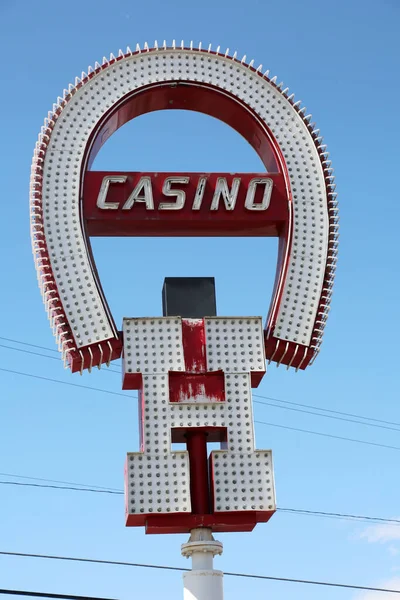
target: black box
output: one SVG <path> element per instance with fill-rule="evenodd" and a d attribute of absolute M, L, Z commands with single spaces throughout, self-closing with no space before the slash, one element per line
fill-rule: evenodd
<path fill-rule="evenodd" d="M 179 316 L 185 318 L 202 318 L 206 316 L 216 316 L 216 305 L 215 282 L 214 277 L 166 277 L 164 281 L 162 292 L 163 316 Z"/>

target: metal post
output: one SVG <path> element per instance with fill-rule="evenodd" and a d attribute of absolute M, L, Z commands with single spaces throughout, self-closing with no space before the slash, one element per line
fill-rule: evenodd
<path fill-rule="evenodd" d="M 181 551 L 183 556 L 192 558 L 192 570 L 183 574 L 184 590 L 184 600 L 223 600 L 223 575 L 222 571 L 213 569 L 213 559 L 215 555 L 221 555 L 223 550 L 223 546 L 221 542 L 215 540 L 212 535 L 212 530 L 208 528 L 197 528 L 192 530 L 188 543 L 182 544 Z"/>
<path fill-rule="evenodd" d="M 209 499 L 209 495 L 207 443 L 207 434 L 200 430 L 194 430 L 186 434 L 187 448 L 189 454 L 190 474 L 190 482 L 192 510 L 194 514 L 210 514 Z"/>

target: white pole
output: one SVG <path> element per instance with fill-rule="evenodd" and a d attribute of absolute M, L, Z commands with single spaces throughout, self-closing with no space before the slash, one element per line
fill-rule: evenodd
<path fill-rule="evenodd" d="M 184 590 L 184 600 L 223 600 L 223 575 L 222 571 L 213 569 L 213 556 L 222 554 L 223 546 L 221 542 L 215 540 L 212 535 L 212 530 L 208 528 L 198 528 L 192 530 L 190 537 L 188 542 L 182 545 L 181 550 L 183 556 L 192 558 L 192 570 L 183 574 Z"/>

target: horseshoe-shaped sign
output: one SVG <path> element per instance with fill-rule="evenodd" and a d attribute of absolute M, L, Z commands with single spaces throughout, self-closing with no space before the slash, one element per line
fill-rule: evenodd
<path fill-rule="evenodd" d="M 45 120 L 34 153 L 31 180 L 31 225 L 33 249 L 40 287 L 48 314 L 65 361 L 74 372 L 108 363 L 122 355 L 122 338 L 114 323 L 101 287 L 91 251 L 89 236 L 141 235 L 184 236 L 279 236 L 279 247 L 276 280 L 265 328 L 266 358 L 279 364 L 304 369 L 318 353 L 329 309 L 336 262 L 338 235 L 337 201 L 330 160 L 321 136 L 298 101 L 273 77 L 234 55 L 185 45 L 168 47 L 159 47 L 122 51 L 85 72 L 64 93 Z M 265 165 L 265 173 L 245 174 L 91 172 L 90 167 L 100 147 L 118 128 L 139 115 L 161 109 L 186 109 L 202 112 L 228 123 L 252 145 Z"/>

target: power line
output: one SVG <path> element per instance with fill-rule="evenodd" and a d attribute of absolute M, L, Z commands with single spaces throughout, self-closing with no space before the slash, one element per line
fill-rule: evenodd
<path fill-rule="evenodd" d="M 1 344 L 0 343 L 0 347 L 3 348 L 16 351 L 21 352 L 28 354 L 46 358 L 55 360 L 60 361 L 60 358 L 56 356 L 51 356 L 40 353 L 33 351 L 25 350 L 27 349 L 15 348 L 7 345 Z"/>
<path fill-rule="evenodd" d="M 6 341 L 26 346 L 44 350 L 49 351 L 55 353 L 59 356 L 60 354 L 59 350 L 35 344 L 29 343 L 19 340 L 9 338 L 0 336 L 0 340 Z M 114 360 L 118 360 L 120 359 L 116 359 Z"/>
<path fill-rule="evenodd" d="M 0 589 L 0 594 L 35 597 L 50 598 L 64 600 L 112 600 L 102 598 L 85 596 L 75 595 L 58 594 L 46 592 L 39 592 L 16 590 L 12 589 L 10 590 L 4 589 Z"/>
<path fill-rule="evenodd" d="M 400 450 L 400 447 L 398 447 L 340 436 L 296 428 L 259 421 L 255 421 L 256 423 L 278 427 L 287 428 L 285 429 L 306 433 L 343 440 L 391 449 Z M 400 432 L 400 429 L 395 428 L 383 425 L 368 423 L 331 415 L 320 414 L 310 411 L 289 407 L 284 407 L 265 402 L 254 400 L 254 403 L 271 406 L 278 408 L 304 413 L 311 414 L 322 417 L 354 423 L 371 427 L 388 429 Z M 39 379 L 47 381 L 100 392 L 125 397 L 128 395 L 120 393 L 93 387 L 81 385 L 27 373 L 0 368 L 1 371 Z M 0 344 L 0 347 L 3 347 L 51 359 L 56 358 L 43 355 L 39 353 L 13 348 Z M 259 395 L 252 394 L 259 398 L 269 398 Z M 119 372 L 111 370 L 114 374 Z M 287 402 L 289 401 L 280 401 Z"/>
<path fill-rule="evenodd" d="M 366 416 L 362 415 L 329 409 L 312 405 L 305 404 L 262 395 L 253 393 L 253 397 L 291 405 L 323 412 L 330 413 L 333 415 L 340 415 L 346 417 L 352 417 L 356 419 L 362 419 L 368 421 L 373 421 L 377 423 L 394 426 L 395 427 L 385 427 L 382 425 L 375 425 L 349 419 L 342 419 L 338 417 L 330 416 L 310 411 L 305 411 L 297 409 L 279 406 L 265 402 L 253 401 L 256 403 L 267 405 L 303 413 L 350 422 L 357 424 L 373 426 L 396 431 L 400 431 L 400 423 Z M 8 341 L 14 343 L 49 351 L 59 354 L 57 350 L 50 348 L 13 339 L 0 336 L 0 340 Z M 0 347 L 7 349 L 26 353 L 55 360 L 59 358 L 39 353 L 33 352 L 18 348 L 14 348 L 0 343 Z M 111 368 L 107 368 L 106 372 L 111 372 L 116 374 L 120 374 L 120 372 Z M 59 381 L 61 383 L 67 383 Z"/>
<path fill-rule="evenodd" d="M 255 423 L 268 426 L 294 431 L 311 434 L 338 440 L 345 441 L 389 449 L 396 450 L 400 450 L 400 447 L 363 440 L 320 432 L 276 424 L 268 422 L 256 420 Z M 13 370 L 9 369 L 0 368 L 0 371 L 46 381 L 93 391 L 109 394 L 116 396 L 121 396 L 125 398 L 133 396 L 100 388 L 96 388 L 50 378 Z"/>
<path fill-rule="evenodd" d="M 384 420 L 352 413 L 349 413 L 312 405 L 304 404 L 300 403 L 276 398 L 253 393 L 253 397 L 263 398 L 264 399 L 282 403 L 289 404 L 306 408 L 314 409 L 320 411 L 349 417 L 353 417 L 376 422 L 400 427 L 400 423 L 391 421 Z"/>
<path fill-rule="evenodd" d="M 400 590 L 396 590 L 388 588 L 380 588 L 365 586 L 321 581 L 298 579 L 288 578 L 251 574 L 228 572 L 224 572 L 224 575 L 229 576 L 258 579 L 261 580 L 269 580 L 281 582 L 285 582 L 302 584 L 320 586 L 350 589 L 376 592 L 400 594 Z"/>
<path fill-rule="evenodd" d="M 31 347 L 45 350 L 53 352 L 59 354 L 59 351 L 53 348 L 50 348 L 39 345 L 34 344 L 25 342 L 22 341 L 9 338 L 0 336 L 1 340 L 19 344 Z"/>
<path fill-rule="evenodd" d="M 60 363 L 60 357 L 54 356 L 50 356 L 40 353 L 37 352 L 19 348 L 15 348 L 11 346 L 0 344 L 0 347 L 3 348 L 15 351 L 37 356 L 46 358 L 54 360 L 56 360 Z M 118 374 L 120 374 L 120 372 L 115 370 L 108 367 L 105 372 L 110 372 Z M 1 336 L 0 339 L 2 339 Z M 51 349 L 46 349 L 49 350 Z"/>
<path fill-rule="evenodd" d="M 390 426 L 373 423 L 365 422 L 359 420 L 327 414 L 321 414 L 314 411 L 301 409 L 287 406 L 281 406 L 267 402 L 263 402 L 259 400 L 255 400 L 252 402 L 259 404 L 267 406 L 271 406 L 276 408 L 308 414 L 320 417 L 343 421 L 357 424 L 370 427 L 378 428 L 400 432 L 399 428 Z"/>
<path fill-rule="evenodd" d="M 282 512 L 308 515 L 313 516 L 317 516 L 331 518 L 335 518 L 347 520 L 364 521 L 387 523 L 392 523 L 400 526 L 400 519 L 367 516 L 363 515 L 358 515 L 342 513 L 338 513 L 321 511 L 315 511 L 302 509 L 298 509 L 278 507 L 276 511 Z"/>
<path fill-rule="evenodd" d="M 49 559 L 53 560 L 79 562 L 97 564 L 143 568 L 185 572 L 191 571 L 190 569 L 172 566 L 121 561 L 116 561 L 75 557 L 34 554 L 11 552 L 0 551 L 0 555 L 19 557 Z M 232 572 L 224 572 L 225 576 L 239 577 L 283 582 L 330 587 L 352 589 L 388 593 L 400 594 L 400 590 L 385 588 L 378 588 L 374 587 L 350 584 L 331 582 L 312 580 L 278 577 L 272 576 Z"/>
<path fill-rule="evenodd" d="M 118 489 L 109 487 L 99 486 L 91 484 L 82 484 L 80 483 L 61 480 L 56 480 L 23 475 L 6 473 L 1 473 L 0 471 L 0 476 L 5 477 L 11 477 L 19 479 L 25 479 L 44 482 L 60 484 L 90 488 L 94 488 L 97 489 L 102 490 L 121 491 Z"/>
<path fill-rule="evenodd" d="M 400 526 L 400 519 L 387 518 L 353 514 L 332 512 L 311 510 L 279 507 L 277 507 L 277 512 L 288 513 L 338 519 L 385 523 L 392 523 Z M 7 481 L 0 481 L 0 485 L 4 485 L 50 489 L 54 489 L 83 492 L 100 493 L 114 495 L 123 495 L 125 491 L 108 488 L 104 488 L 98 489 L 87 487 L 61 486 L 45 484 L 38 484 Z"/>
<path fill-rule="evenodd" d="M 85 386 L 83 385 L 50 378 L 13 370 L 2 368 L 0 368 L 0 371 L 18 375 L 37 379 L 60 384 L 84 389 L 98 392 L 105 393 L 117 396 L 121 396 L 125 398 L 129 397 L 129 395 L 119 392 L 115 392 L 99 388 L 95 388 L 90 386 Z"/>
<path fill-rule="evenodd" d="M 286 410 L 304 413 L 326 418 L 349 422 L 366 426 L 391 430 L 400 432 L 400 429 L 385 425 L 381 425 L 374 423 L 365 423 L 361 421 L 333 415 L 321 414 L 308 410 L 285 406 L 281 406 L 267 402 L 263 402 L 259 400 L 254 400 L 254 403 Z M 40 353 L 19 348 L 15 348 L 0 343 L 0 348 L 4 348 L 15 351 L 59 361 L 59 357 L 54 356 L 50 356 Z M 120 372 L 109 368 L 105 371 L 118 374 Z M 252 395 L 260 398 L 264 398 L 263 396 L 254 394 Z M 319 410 L 316 406 L 317 410 Z"/>
<path fill-rule="evenodd" d="M 125 493 L 123 491 L 119 491 L 108 489 L 97 489 L 86 487 L 80 487 L 66 486 L 47 484 L 26 483 L 9 481 L 0 481 L 0 485 L 5 485 L 26 487 L 43 488 L 65 490 L 98 493 L 116 495 L 122 495 Z"/>
<path fill-rule="evenodd" d="M 400 447 L 394 446 L 352 438 L 331 434 L 298 428 L 263 421 L 255 420 L 255 423 L 268 426 L 299 432 L 335 439 L 357 443 L 389 449 L 400 451 Z"/>

